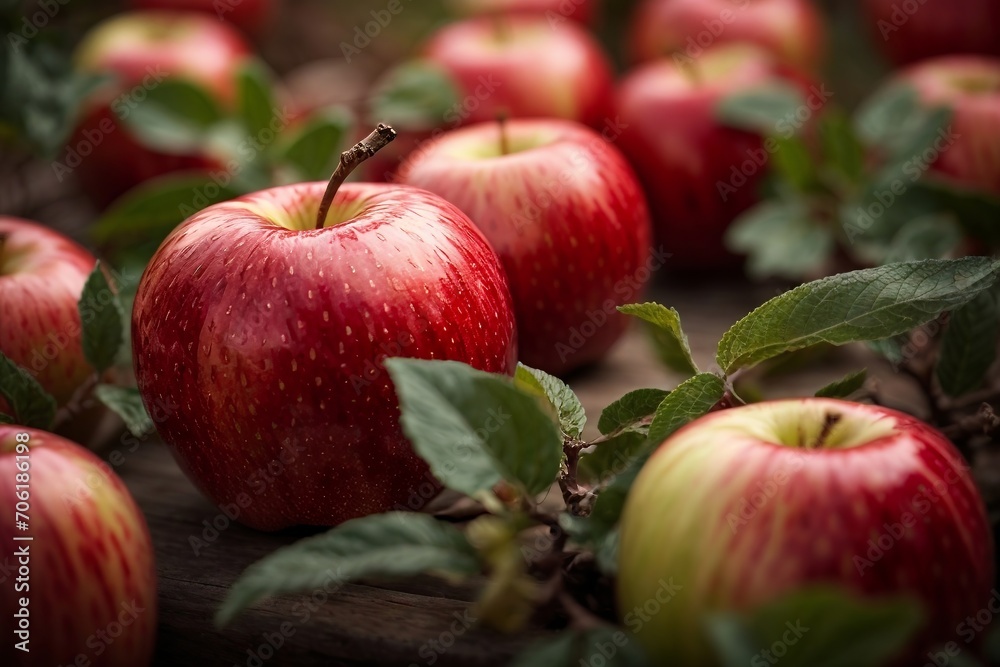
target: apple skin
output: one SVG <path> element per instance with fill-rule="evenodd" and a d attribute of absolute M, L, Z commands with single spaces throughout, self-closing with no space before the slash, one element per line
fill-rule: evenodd
<path fill-rule="evenodd" d="M 452 131 L 422 146 L 400 170 L 398 181 L 437 193 L 467 213 L 498 252 L 510 282 L 520 341 L 520 357 L 525 364 L 559 375 L 601 358 L 624 332 L 628 319 L 614 307 L 640 300 L 642 283 L 640 272 L 650 252 L 650 226 L 647 206 L 636 176 L 620 152 L 594 131 L 568 120 L 511 120 L 505 123 L 508 145 L 517 152 L 501 155 L 499 124 L 493 121 Z M 582 344 L 572 345 L 573 331 L 589 321 L 593 312 L 603 312 L 602 323 Z"/>
<path fill-rule="evenodd" d="M 913 417 L 889 409 L 832 399 L 807 398 L 768 402 L 714 412 L 682 428 L 660 446 L 641 471 L 629 495 L 622 515 L 617 596 L 622 616 L 647 602 L 661 580 L 671 578 L 684 588 L 635 635 L 657 664 L 711 665 L 715 659 L 700 625 L 706 613 L 750 610 L 804 586 L 827 584 L 864 596 L 911 595 L 925 604 L 928 621 L 912 651 L 955 640 L 956 626 L 987 603 L 994 580 L 992 536 L 981 497 L 959 453 L 941 433 Z M 823 445 L 817 443 L 827 420 L 837 419 Z"/>
<path fill-rule="evenodd" d="M 33 222 L 16 218 L 0 216 L 0 236 L 6 239 L 0 246 L 0 302 L 3 308 L 4 325 L 0 327 L 0 351 L 17 364 L 32 373 L 43 388 L 55 397 L 59 405 L 65 405 L 77 390 L 94 371 L 85 359 L 81 344 L 81 321 L 78 309 L 78 303 L 86 280 L 97 262 L 94 256 L 66 236 Z M 0 412 L 7 408 L 5 401 L 0 397 Z"/>
<path fill-rule="evenodd" d="M 208 13 L 212 18 L 226 20 L 247 33 L 255 34 L 262 32 L 274 13 L 276 0 L 128 0 L 131 8 L 139 10 L 161 10 Z"/>
<path fill-rule="evenodd" d="M 570 21 L 552 25 L 545 16 L 519 14 L 503 17 L 500 23 L 492 17 L 480 17 L 452 23 L 433 35 L 423 51 L 423 56 L 430 62 L 438 65 L 455 80 L 459 91 L 457 107 L 447 112 L 442 120 L 445 127 L 454 128 L 464 124 L 496 120 L 502 113 L 514 118 L 551 117 L 574 120 L 598 129 L 608 121 L 613 87 L 611 67 L 599 44 L 583 28 Z"/>
<path fill-rule="evenodd" d="M 783 63 L 803 71 L 815 71 L 823 59 L 826 37 L 822 18 L 811 0 L 646 0 L 636 7 L 631 23 L 629 43 L 633 62 L 643 62 L 671 56 L 677 51 L 696 60 L 706 48 L 737 42 L 752 43 L 769 52 Z"/>
<path fill-rule="evenodd" d="M 149 11 L 124 13 L 111 18 L 89 31 L 78 47 L 75 56 L 76 67 L 83 72 L 112 74 L 118 78 L 114 83 L 101 87 L 84 105 L 80 119 L 68 143 L 70 152 L 83 145 L 89 147 L 89 155 L 79 150 L 81 165 L 73 170 L 83 189 L 99 207 L 103 208 L 133 187 L 151 178 L 177 171 L 197 169 L 224 169 L 224 160 L 207 152 L 195 154 L 168 154 L 145 147 L 132 137 L 122 121 L 134 105 L 144 99 L 144 88 L 168 77 L 186 80 L 203 88 L 224 108 L 235 104 L 236 92 L 235 74 L 250 55 L 249 45 L 237 30 L 216 18 L 197 13 Z"/>
<path fill-rule="evenodd" d="M 325 228 L 311 229 L 326 184 L 317 182 L 270 189 L 206 208 L 178 227 L 157 251 L 140 282 L 133 313 L 134 360 L 139 389 L 146 405 L 179 405 L 157 428 L 190 478 L 216 505 L 239 504 L 241 521 L 254 528 L 272 530 L 298 524 L 329 525 L 403 504 L 416 488 L 433 478 L 400 431 L 396 393 L 380 362 L 387 356 L 458 360 L 488 372 L 513 373 L 516 357 L 516 332 L 509 290 L 499 259 L 480 232 L 457 208 L 431 193 L 401 185 L 349 183 L 340 187 Z"/>
<path fill-rule="evenodd" d="M 895 81 L 907 83 L 916 89 L 923 104 L 929 107 L 948 106 L 953 111 L 948 142 L 932 165 L 934 171 L 965 187 L 984 190 L 1000 196 L 1000 139 L 995 131 L 1000 122 L 1000 59 L 981 56 L 946 56 L 924 61 L 910 67 L 898 75 Z"/>
<path fill-rule="evenodd" d="M 23 563 L 17 549 L 28 545 L 31 572 L 28 591 L 16 591 L 12 574 L 0 593 L 0 609 L 5 619 L 12 619 L 21 596 L 29 596 L 30 653 L 14 649 L 16 639 L 8 638 L 0 651 L 0 663 L 14 667 L 50 667 L 54 665 L 88 664 L 94 667 L 143 667 L 151 663 L 157 628 L 156 571 L 152 545 L 145 519 L 121 479 L 97 456 L 68 440 L 43 431 L 12 425 L 0 425 L 0 474 L 5 481 L 0 487 L 0 549 L 3 563 L 14 568 Z M 23 474 L 16 459 L 18 434 L 29 435 L 29 531 L 15 531 L 15 510 L 17 502 L 16 475 Z M 17 536 L 32 535 L 32 541 L 14 541 Z M 85 655 L 88 662 L 77 662 L 78 655 Z"/>
<path fill-rule="evenodd" d="M 490 15 L 520 13 L 535 13 L 542 14 L 557 20 L 561 17 L 569 18 L 584 24 L 591 24 L 596 17 L 599 3 L 597 0 L 450 0 L 449 5 L 456 11 L 464 15 Z"/>
<path fill-rule="evenodd" d="M 898 0 L 864 0 L 863 5 L 873 42 L 889 60 L 898 65 L 908 64 L 927 58 L 952 54 L 978 54 L 1000 56 L 1000 5 L 993 0 L 920 0 L 915 11 L 909 12 L 902 7 L 912 5 Z"/>
<path fill-rule="evenodd" d="M 735 191 L 720 192 L 719 183 L 730 184 L 734 170 L 756 153 L 767 155 L 760 135 L 725 126 L 715 119 L 715 107 L 723 98 L 786 78 L 784 70 L 762 51 L 744 45 L 715 48 L 696 61 L 701 79 L 697 82 L 671 59 L 662 59 L 639 67 L 624 78 L 616 96 L 616 124 L 622 129 L 616 143 L 634 167 L 644 187 L 650 207 L 654 230 L 660 243 L 673 255 L 668 265 L 671 269 L 708 271 L 736 267 L 740 259 L 726 250 L 723 240 L 727 228 L 736 217 L 759 200 L 758 190 L 768 165 L 755 169 Z M 790 78 L 793 84 L 800 85 L 801 81 Z"/>

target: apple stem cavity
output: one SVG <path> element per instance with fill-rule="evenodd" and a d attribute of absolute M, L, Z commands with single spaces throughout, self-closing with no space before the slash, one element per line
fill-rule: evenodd
<path fill-rule="evenodd" d="M 510 151 L 507 128 L 508 114 L 504 109 L 497 114 L 497 119 L 499 130 L 500 149 L 501 155 L 508 155 Z"/>
<path fill-rule="evenodd" d="M 340 187 L 354 170 L 361 164 L 395 139 L 397 133 L 392 127 L 386 124 L 381 123 L 371 133 L 348 150 L 341 153 L 339 164 L 334 171 L 322 198 L 317 217 L 316 230 L 324 227 L 331 205 Z"/>
<path fill-rule="evenodd" d="M 498 12 L 493 15 L 492 22 L 494 37 L 497 43 L 503 44 L 510 40 L 510 27 L 507 16 L 505 16 L 502 12 Z"/>
<path fill-rule="evenodd" d="M 701 86 L 704 81 L 699 66 L 694 60 L 693 59 L 678 59 L 678 66 L 685 78 L 696 88 Z"/>

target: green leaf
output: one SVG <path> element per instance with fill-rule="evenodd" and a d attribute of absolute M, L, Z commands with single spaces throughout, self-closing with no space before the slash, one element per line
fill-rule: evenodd
<path fill-rule="evenodd" d="M 952 312 L 943 336 L 937 365 L 935 370 L 938 381 L 945 394 L 952 397 L 958 397 L 981 386 L 996 358 L 997 343 L 1000 338 L 1000 295 L 996 289 L 981 292 L 976 298 Z"/>
<path fill-rule="evenodd" d="M 917 90 L 907 83 L 894 83 L 880 89 L 861 107 L 856 115 L 855 127 L 859 135 L 865 143 L 881 148 L 891 162 L 898 166 L 902 163 L 916 158 L 938 138 L 940 132 L 950 123 L 951 111 L 945 107 L 927 108 L 921 104 Z"/>
<path fill-rule="evenodd" d="M 275 131 L 274 121 L 276 116 L 275 101 L 272 91 L 272 82 L 265 65 L 254 58 L 242 66 L 237 73 L 238 111 L 239 117 L 247 133 L 251 136 L 259 138 L 265 129 Z"/>
<path fill-rule="evenodd" d="M 377 83 L 369 101 L 370 117 L 371 122 L 387 122 L 398 130 L 429 130 L 444 125 L 448 112 L 460 102 L 457 85 L 447 72 L 433 63 L 418 60 L 405 63 L 394 68 Z"/>
<path fill-rule="evenodd" d="M 643 303 L 641 304 L 630 304 L 617 307 L 620 312 L 636 317 L 651 325 L 650 329 L 654 345 L 660 359 L 669 368 L 688 377 L 699 372 L 691 352 L 687 337 L 682 330 L 680 316 L 676 310 L 656 303 Z"/>
<path fill-rule="evenodd" d="M 557 416 L 563 432 L 572 438 L 579 438 L 586 423 L 586 416 L 584 408 L 579 399 L 570 387 L 559 379 L 543 371 L 529 367 L 519 363 L 514 378 L 514 386 L 522 391 L 542 397 L 551 405 Z"/>
<path fill-rule="evenodd" d="M 338 163 L 345 139 L 352 125 L 350 113 L 338 108 L 333 108 L 320 111 L 282 137 L 276 146 L 274 159 L 294 168 L 299 178 L 306 181 L 327 180 Z"/>
<path fill-rule="evenodd" d="M 820 116 L 818 123 L 823 152 L 827 165 L 849 183 L 857 183 L 864 174 L 865 153 L 862 145 L 849 117 L 843 111 L 830 109 Z"/>
<path fill-rule="evenodd" d="M 121 417 L 131 434 L 137 437 L 142 437 L 152 432 L 155 428 L 152 420 L 146 411 L 138 390 L 133 387 L 123 387 L 106 384 L 98 384 L 95 388 L 95 395 L 102 403 Z"/>
<path fill-rule="evenodd" d="M 903 335 L 882 339 L 870 341 L 866 341 L 866 345 L 875 352 L 884 358 L 891 364 L 896 365 L 903 359 L 903 347 L 908 342 L 909 336 L 903 333 Z"/>
<path fill-rule="evenodd" d="M 767 136 L 776 135 L 781 121 L 794 117 L 796 113 L 805 103 L 801 92 L 790 83 L 775 83 L 755 87 L 725 97 L 718 102 L 714 110 L 715 116 L 720 122 L 728 126 Z"/>
<path fill-rule="evenodd" d="M 278 550 L 247 568 L 230 590 L 216 615 L 216 624 L 221 627 L 227 624 L 243 610 L 263 598 L 324 588 L 328 592 L 347 582 L 370 576 L 386 576 L 403 577 L 427 572 L 456 578 L 480 572 L 478 556 L 461 531 L 428 515 L 404 512 L 392 512 L 348 521 L 324 534 L 302 540 Z"/>
<path fill-rule="evenodd" d="M 841 379 L 825 386 L 818 390 L 815 394 L 816 397 L 837 398 L 844 398 L 859 390 L 863 386 L 867 376 L 867 369 L 862 369 L 848 374 Z"/>
<path fill-rule="evenodd" d="M 727 374 L 786 352 L 825 342 L 834 345 L 886 338 L 900 334 L 972 299 L 995 282 L 1000 262 L 987 257 L 970 257 L 956 260 L 932 260 L 894 264 L 836 275 L 802 285 L 767 302 L 735 324 L 723 337 L 719 345 L 717 361 Z"/>
<path fill-rule="evenodd" d="M 889 263 L 944 258 L 954 254 L 963 241 L 964 237 L 961 229 L 950 215 L 942 214 L 929 214 L 910 221 L 895 234 L 887 251 L 884 263 Z"/>
<path fill-rule="evenodd" d="M 14 424 L 16 420 L 12 416 L 4 413 L 0 413 L 0 424 Z"/>
<path fill-rule="evenodd" d="M 835 246 L 831 229 L 812 220 L 809 210 L 804 203 L 798 200 L 769 200 L 761 203 L 741 215 L 727 231 L 725 241 L 727 248 L 736 253 L 748 255 L 747 270 L 751 277 L 758 279 L 775 276 L 793 279 L 800 279 L 821 269 L 829 260 Z"/>
<path fill-rule="evenodd" d="M 1000 197 L 986 191 L 963 189 L 945 181 L 926 178 L 913 186 L 913 193 L 922 195 L 920 203 L 925 211 L 933 211 L 947 216 L 958 222 L 968 235 L 984 242 L 994 249 L 1000 247 L 1000 225 L 995 224 L 1000 217 Z"/>
<path fill-rule="evenodd" d="M 780 643 L 785 650 L 780 662 L 783 667 L 881 667 L 900 655 L 922 623 L 923 615 L 914 600 L 903 598 L 862 599 L 851 596 L 833 588 L 815 587 L 794 592 L 747 614 L 719 613 L 706 617 L 706 630 L 725 667 L 746 666 L 761 658 L 761 649 Z"/>
<path fill-rule="evenodd" d="M 776 143 L 776 148 L 773 152 L 772 164 L 777 175 L 799 192 L 808 192 L 816 186 L 818 179 L 814 165 L 815 161 L 806 143 L 800 138 L 794 135 L 790 137 L 777 136 L 771 139 Z"/>
<path fill-rule="evenodd" d="M 712 373 L 700 373 L 681 384 L 670 393 L 657 408 L 648 432 L 649 443 L 654 446 L 659 444 L 681 427 L 707 413 L 725 394 L 725 386 L 722 378 Z"/>
<path fill-rule="evenodd" d="M 142 144 L 157 151 L 175 154 L 183 154 L 198 150 L 205 141 L 211 127 L 224 119 L 219 106 L 208 91 L 191 81 L 175 78 L 166 78 L 154 86 L 147 88 L 145 100 L 133 106 L 112 106 L 118 117 L 128 128 L 129 132 Z"/>
<path fill-rule="evenodd" d="M 604 667 L 651 667 L 651 663 L 633 639 L 623 628 L 611 627 L 591 630 L 581 634 L 575 634 L 570 630 L 550 639 L 543 640 L 530 646 L 510 663 L 510 667 L 576 667 L 598 664 L 594 658 L 600 658 L 600 664 Z"/>
<path fill-rule="evenodd" d="M 93 227 L 92 234 L 97 242 L 119 241 L 123 238 L 146 240 L 152 238 L 162 239 L 188 216 L 210 205 L 237 197 L 240 193 L 230 188 L 218 185 L 207 173 L 197 172 L 171 174 L 147 181 L 134 188 L 117 200 L 103 215 Z"/>
<path fill-rule="evenodd" d="M 81 296 L 78 302 L 78 309 L 82 325 L 82 346 L 84 355 L 89 364 L 99 373 L 112 366 L 124 341 L 125 316 L 115 291 L 107 280 L 101 264 L 99 260 L 85 282 Z"/>
<path fill-rule="evenodd" d="M 582 481 L 589 483 L 595 483 L 603 481 L 625 470 L 642 449 L 646 442 L 646 434 L 635 431 L 623 431 L 610 439 L 593 446 L 592 451 L 581 452 L 578 467 L 578 478 Z"/>
<path fill-rule="evenodd" d="M 27 17 L 19 8 L 16 14 L 16 27 L 11 31 L 3 31 L 7 43 L 0 50 L 0 136 L 18 142 L 50 159 L 56 158 L 73 129 L 82 102 L 105 80 L 106 76 L 78 72 L 74 70 L 68 49 L 58 47 L 44 38 L 27 40 L 20 35 Z"/>
<path fill-rule="evenodd" d="M 385 362 L 400 399 L 401 423 L 415 450 L 429 465 L 433 474 L 446 486 L 470 496 L 491 489 L 501 478 L 520 486 L 531 495 L 544 491 L 555 481 L 562 458 L 562 437 L 556 424 L 534 397 L 517 390 L 509 378 L 479 371 L 459 362 L 392 358 Z"/>
<path fill-rule="evenodd" d="M 626 497 L 640 470 L 656 447 L 671 434 L 689 422 L 707 413 L 725 393 L 723 379 L 711 373 L 702 373 L 687 380 L 672 391 L 657 407 L 646 444 L 623 472 L 616 476 L 599 494 L 590 517 L 604 532 L 610 531 L 618 521 Z"/>
<path fill-rule="evenodd" d="M 567 631 L 559 634 L 554 638 L 539 641 L 529 646 L 514 658 L 508 667 L 576 667 L 575 661 L 577 653 L 577 636 L 572 632 Z"/>
<path fill-rule="evenodd" d="M 46 430 L 50 429 L 55 417 L 57 406 L 55 399 L 34 379 L 28 371 L 20 367 L 0 351 L 0 393 L 10 406 L 17 423 L 23 426 L 39 428 Z"/>
<path fill-rule="evenodd" d="M 635 390 L 628 393 L 610 405 L 602 412 L 598 425 L 600 432 L 605 435 L 628 428 L 648 432 L 648 426 L 642 427 L 636 423 L 653 415 L 656 409 L 670 392 L 664 390 L 652 388 Z"/>

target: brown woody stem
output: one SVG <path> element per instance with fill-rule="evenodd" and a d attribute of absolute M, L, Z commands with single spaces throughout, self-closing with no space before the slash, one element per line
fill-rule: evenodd
<path fill-rule="evenodd" d="M 332 175 L 323 196 L 317 217 L 316 230 L 324 227 L 329 210 L 339 188 L 353 171 L 361 164 L 391 142 L 396 136 L 396 131 L 390 126 L 386 124 L 379 124 L 374 131 L 351 148 L 341 154 L 339 163 Z"/>

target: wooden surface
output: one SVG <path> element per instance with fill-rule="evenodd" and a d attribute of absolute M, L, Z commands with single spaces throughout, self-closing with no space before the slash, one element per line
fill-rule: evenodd
<path fill-rule="evenodd" d="M 181 473 L 163 444 L 151 439 L 126 456 L 119 470 L 147 517 L 156 550 L 160 592 L 160 626 L 156 665 L 211 667 L 217 665 L 503 665 L 522 646 L 546 632 L 539 627 L 511 637 L 480 629 L 465 630 L 466 619 L 479 582 L 456 587 L 426 576 L 413 580 L 344 585 L 311 611 L 304 604 L 308 596 L 295 596 L 261 602 L 222 633 L 213 628 L 211 618 L 228 588 L 246 566 L 309 532 L 260 533 L 233 523 L 215 535 L 205 529 L 214 519 L 223 524 L 219 511 L 200 495 Z M 776 293 L 776 289 L 733 290 L 733 280 L 724 287 L 683 288 L 667 286 L 660 288 L 656 299 L 679 310 L 696 357 L 703 368 L 711 368 L 715 345 L 722 332 L 740 316 Z M 659 368 L 641 331 L 634 327 L 603 364 L 570 378 L 589 413 L 592 433 L 601 409 L 628 390 L 643 387 L 674 387 L 679 379 Z M 860 348 L 839 351 L 820 368 L 780 379 L 778 394 L 809 394 L 826 382 L 872 361 Z M 269 650 L 266 635 L 277 645 L 284 624 L 285 636 L 278 650 Z M 206 541 L 195 555 L 192 538 Z"/>

